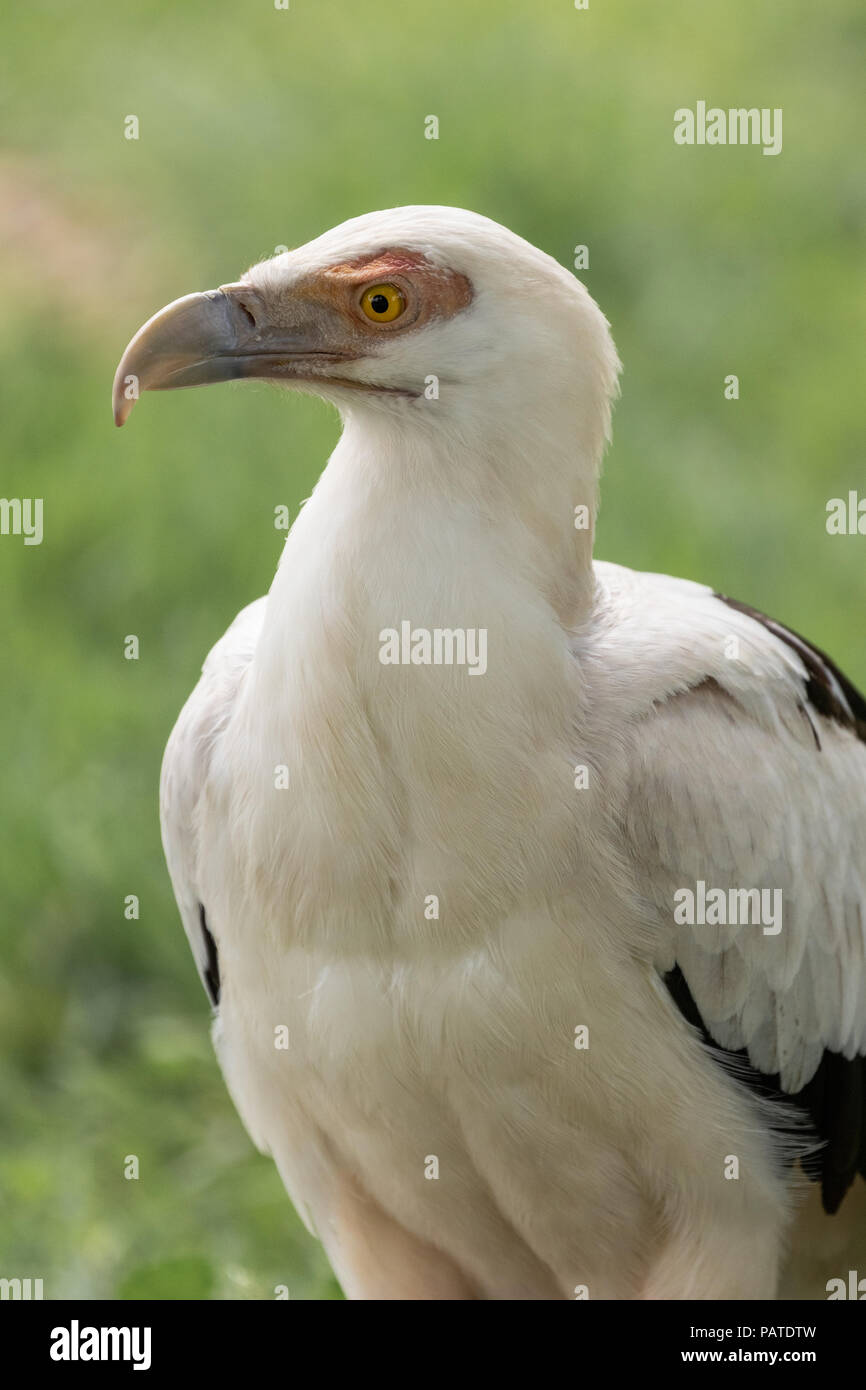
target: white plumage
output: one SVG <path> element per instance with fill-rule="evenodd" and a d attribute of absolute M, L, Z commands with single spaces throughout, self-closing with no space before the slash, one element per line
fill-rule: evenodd
<path fill-rule="evenodd" d="M 293 525 L 269 596 L 245 608 L 212 653 L 170 739 L 162 773 L 162 820 L 167 859 L 190 946 L 219 1003 L 214 1038 L 230 1092 L 256 1144 L 274 1156 L 289 1192 L 351 1297 L 543 1297 L 772 1297 L 793 1208 L 790 1153 L 824 1137 L 823 1192 L 832 1209 L 865 1161 L 866 707 L 829 661 L 795 637 L 696 584 L 592 561 L 592 519 L 618 364 L 606 321 L 581 285 L 549 257 L 491 221 L 456 209 L 413 207 L 361 217 L 250 271 L 236 286 L 178 301 L 140 330 L 117 370 L 115 405 L 121 424 L 139 391 L 252 375 L 288 380 L 335 402 L 344 432 L 313 494 Z M 474 680 L 464 665 L 382 665 L 380 634 L 408 620 L 415 629 L 486 629 L 487 672 Z M 782 928 L 677 923 L 675 895 L 702 882 L 712 888 L 781 890 Z M 403 305 L 395 321 L 365 317 L 360 296 L 381 284 Z M 754 1068 L 798 1096 L 798 1112 L 756 1095 Z M 701 1041 L 699 1022 L 720 1048 L 749 1053 L 732 1064 Z"/>

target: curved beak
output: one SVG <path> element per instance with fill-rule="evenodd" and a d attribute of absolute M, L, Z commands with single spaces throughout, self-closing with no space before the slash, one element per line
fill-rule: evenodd
<path fill-rule="evenodd" d="M 115 424 L 122 427 L 142 391 L 174 389 L 243 378 L 284 379 L 312 378 L 329 364 L 354 360 L 359 354 L 337 346 L 339 334 L 325 305 L 300 297 L 277 305 L 269 305 L 260 291 L 243 283 L 182 297 L 158 312 L 140 328 L 124 352 L 114 377 L 113 402 Z"/>

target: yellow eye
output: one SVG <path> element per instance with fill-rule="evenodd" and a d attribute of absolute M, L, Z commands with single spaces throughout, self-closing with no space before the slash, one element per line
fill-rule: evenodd
<path fill-rule="evenodd" d="M 392 322 L 404 312 L 406 306 L 402 292 L 395 286 L 387 283 L 374 285 L 366 290 L 361 298 L 361 307 L 365 315 L 371 320 L 377 322 Z"/>

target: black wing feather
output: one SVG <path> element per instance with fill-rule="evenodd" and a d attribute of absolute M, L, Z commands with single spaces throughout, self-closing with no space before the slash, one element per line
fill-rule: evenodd
<path fill-rule="evenodd" d="M 212 1006 L 216 1008 L 219 1004 L 221 987 L 218 950 L 214 938 L 208 927 L 204 906 L 200 902 L 199 907 L 199 919 L 207 956 L 207 962 L 202 974 L 202 979 Z"/>

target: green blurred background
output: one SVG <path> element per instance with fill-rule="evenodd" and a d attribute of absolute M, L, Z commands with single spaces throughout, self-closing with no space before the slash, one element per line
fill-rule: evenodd
<path fill-rule="evenodd" d="M 287 12 L 267 1 L 30 3 L 3 13 L 0 155 L 2 496 L 44 497 L 44 544 L 0 536 L 0 782 L 2 789 L 0 970 L 0 1276 L 43 1277 L 46 1297 L 270 1298 L 281 1283 L 297 1298 L 340 1297 L 320 1252 L 294 1215 L 270 1161 L 255 1154 L 230 1104 L 209 1045 L 207 1007 L 178 920 L 160 848 L 156 794 L 162 747 L 207 650 L 242 605 L 268 588 L 283 537 L 272 528 L 275 504 L 298 511 L 337 437 L 338 419 L 321 403 L 252 384 L 145 399 L 122 434 L 110 422 L 110 381 L 123 346 L 149 313 L 180 294 L 234 279 L 250 263 L 363 211 L 409 202 L 462 204 L 500 220 L 571 266 L 576 243 L 591 248 L 584 279 L 610 319 L 626 372 L 604 484 L 598 551 L 604 558 L 708 581 L 805 631 L 864 686 L 863 538 L 826 535 L 825 502 L 864 484 L 861 385 L 865 14 L 862 0 L 604 3 L 577 12 L 571 0 L 437 0 L 293 0 Z M 784 108 L 784 151 L 774 159 L 753 148 L 680 148 L 673 143 L 673 110 L 696 103 Z M 723 399 L 725 374 L 740 376 L 740 401 Z M 140 660 L 123 660 L 123 638 L 139 635 Z M 140 1156 L 140 1180 L 123 1179 L 125 1155 Z M 124 898 L 139 895 L 140 920 L 124 919 Z M 426 115 L 440 117 L 440 140 L 424 139 Z M 128 114 L 139 116 L 140 140 L 123 138 Z"/>

